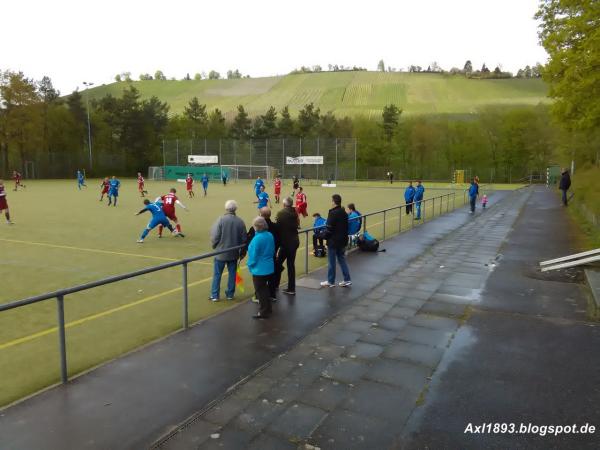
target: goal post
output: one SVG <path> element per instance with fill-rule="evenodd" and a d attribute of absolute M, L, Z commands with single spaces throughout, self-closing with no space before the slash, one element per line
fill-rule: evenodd
<path fill-rule="evenodd" d="M 148 169 L 148 178 L 149 180 L 158 181 L 163 181 L 164 179 L 164 170 L 163 166 L 150 166 Z"/>
<path fill-rule="evenodd" d="M 259 176 L 268 182 L 272 181 L 278 173 L 278 171 L 275 167 L 263 165 L 222 165 L 221 168 L 229 170 L 229 179 L 236 182 L 240 180 L 249 180 L 257 178 Z"/>

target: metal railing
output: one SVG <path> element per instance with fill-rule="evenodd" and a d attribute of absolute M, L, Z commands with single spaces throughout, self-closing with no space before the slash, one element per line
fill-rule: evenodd
<path fill-rule="evenodd" d="M 57 314 L 60 360 L 61 383 L 67 383 L 68 377 L 65 313 L 64 302 L 65 296 L 155 272 L 182 265 L 182 328 L 186 330 L 189 326 L 188 278 L 188 264 L 224 253 L 245 248 L 246 244 L 218 251 L 215 251 L 123 274 L 105 278 L 100 280 L 31 297 L 25 299 L 4 304 L 0 304 L 0 313 L 51 299 L 56 299 L 57 305 Z M 455 209 L 456 195 L 454 191 L 443 195 L 412 203 L 413 207 L 413 213 L 410 219 L 411 229 L 417 222 L 415 216 L 415 209 L 420 203 L 421 211 L 421 219 L 418 223 L 424 223 L 437 215 L 436 200 L 439 207 L 439 216 L 443 213 L 445 199 L 445 212 Z M 361 215 L 363 232 L 368 230 L 367 219 L 383 213 L 383 241 L 388 236 L 386 227 L 387 215 L 392 211 L 399 210 L 398 227 L 398 232 L 402 232 L 402 209 L 406 208 L 407 203 L 389 208 Z M 309 249 L 309 233 L 318 228 L 307 228 L 298 231 L 299 235 L 304 232 L 306 241 L 305 250 L 305 272 L 308 273 Z M 429 218 L 426 213 L 428 204 L 432 205 L 430 211 L 433 215 Z"/>
<path fill-rule="evenodd" d="M 410 222 L 410 229 L 414 228 L 416 223 L 421 224 L 431 219 L 444 213 L 444 199 L 445 201 L 445 213 L 455 209 L 456 205 L 456 192 L 451 192 L 445 194 L 420 201 L 396 206 L 360 215 L 357 219 L 361 218 L 362 222 L 361 228 L 363 233 L 368 231 L 368 218 L 379 215 L 383 215 L 383 220 L 375 225 L 382 225 L 382 241 L 388 237 L 387 226 L 388 216 L 390 212 L 398 210 L 398 232 L 392 234 L 394 235 L 402 232 L 403 217 L 402 210 L 405 210 L 408 205 L 412 206 L 412 214 L 404 219 Z M 325 227 L 324 225 L 319 227 L 311 227 L 299 230 L 298 233 L 305 235 L 304 256 L 304 270 L 305 274 L 309 274 L 309 234 L 314 231 Z M 421 210 L 421 219 L 417 221 L 416 217 L 416 209 L 418 206 Z M 426 213 L 428 205 L 432 205 L 430 211 L 432 217 L 427 217 Z M 466 204 L 466 198 L 463 194 L 463 202 L 461 206 Z M 436 214 L 438 208 L 436 205 L 436 199 L 439 206 L 439 213 Z M 452 201 L 452 207 L 449 206 Z"/>

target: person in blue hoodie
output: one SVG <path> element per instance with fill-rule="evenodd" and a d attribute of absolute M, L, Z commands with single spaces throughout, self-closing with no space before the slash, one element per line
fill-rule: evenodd
<path fill-rule="evenodd" d="M 356 210 L 354 203 L 349 203 L 346 208 L 346 211 L 348 215 L 348 232 L 350 244 L 353 245 L 356 243 L 357 236 L 361 229 L 362 224 L 362 220 L 361 213 Z"/>
<path fill-rule="evenodd" d="M 417 186 L 415 190 L 414 199 L 413 199 L 415 204 L 416 212 L 416 220 L 420 220 L 421 218 L 421 205 L 424 198 L 424 193 L 425 189 L 420 180 L 418 181 L 417 182 Z"/>
<path fill-rule="evenodd" d="M 406 215 L 409 215 L 413 210 L 413 204 L 415 193 L 415 189 L 412 184 L 412 181 L 409 181 L 409 184 L 406 189 L 404 195 L 406 207 Z"/>
<path fill-rule="evenodd" d="M 477 183 L 476 182 L 475 178 L 471 178 L 471 184 L 468 190 L 468 192 L 470 203 L 470 212 L 472 215 L 475 211 L 476 205 L 476 201 L 479 194 L 479 188 Z"/>
<path fill-rule="evenodd" d="M 317 249 L 325 249 L 324 242 L 324 237 L 326 233 L 326 225 L 327 221 L 318 212 L 313 214 L 314 221 L 313 226 L 314 230 L 312 239 L 313 243 L 313 254 L 317 257 Z"/>
<path fill-rule="evenodd" d="M 274 258 L 275 248 L 274 237 L 268 230 L 268 225 L 266 221 L 263 217 L 258 216 L 254 219 L 253 224 L 255 234 L 248 248 L 248 260 L 247 265 L 250 272 L 252 274 L 255 291 L 259 301 L 259 312 L 252 318 L 259 319 L 266 319 L 270 316 L 272 311 L 269 284 L 269 280 L 274 272 Z"/>

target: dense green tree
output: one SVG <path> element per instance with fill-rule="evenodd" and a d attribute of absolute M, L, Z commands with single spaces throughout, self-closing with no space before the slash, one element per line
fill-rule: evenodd
<path fill-rule="evenodd" d="M 142 81 L 151 80 L 154 78 L 148 73 L 143 73 L 139 75 L 139 80 Z"/>
<path fill-rule="evenodd" d="M 154 75 L 154 79 L 163 81 L 167 80 L 167 78 L 164 73 L 160 70 L 157 70 Z"/>
<path fill-rule="evenodd" d="M 467 74 L 472 72 L 473 70 L 472 62 L 469 60 L 467 60 L 464 65 L 463 70 Z"/>
<path fill-rule="evenodd" d="M 208 79 L 219 79 L 221 78 L 220 73 L 214 70 L 211 70 L 208 75 Z"/>
<path fill-rule="evenodd" d="M 600 90 L 600 2 L 593 0 L 542 0 L 535 18 L 541 20 L 539 35 L 541 43 L 549 55 L 549 59 L 543 71 L 544 78 L 550 85 L 549 95 L 555 99 L 553 110 L 556 115 L 568 129 L 579 130 L 592 130 L 600 128 L 600 104 L 598 97 Z"/>
<path fill-rule="evenodd" d="M 385 64 L 383 60 L 380 60 L 378 63 L 377 67 L 377 71 L 384 72 L 385 72 Z"/>
<path fill-rule="evenodd" d="M 315 135 L 318 131 L 318 127 L 320 119 L 320 109 L 315 107 L 314 103 L 312 102 L 304 106 L 304 108 L 299 111 L 297 122 L 298 129 L 300 137 L 307 137 Z"/>
<path fill-rule="evenodd" d="M 208 127 L 208 137 L 214 139 L 226 138 L 228 132 L 225 118 L 220 110 L 217 108 L 209 114 Z"/>
<path fill-rule="evenodd" d="M 402 110 L 392 103 L 388 105 L 384 106 L 382 114 L 382 125 L 384 136 L 389 143 L 392 139 L 397 128 Z"/>
<path fill-rule="evenodd" d="M 287 105 L 281 110 L 281 118 L 277 126 L 279 135 L 282 137 L 290 137 L 294 135 L 294 131 L 295 125 L 290 113 Z"/>
<path fill-rule="evenodd" d="M 187 106 L 184 107 L 184 116 L 188 122 L 188 128 L 192 138 L 197 138 L 206 134 L 208 121 L 208 115 L 206 111 L 206 105 L 199 103 L 198 97 L 193 97 L 189 102 Z"/>
<path fill-rule="evenodd" d="M 230 132 L 231 137 L 240 140 L 244 140 L 250 137 L 250 133 L 252 125 L 252 122 L 244 108 L 243 105 L 238 105 L 237 110 L 238 111 L 231 125 Z"/>
<path fill-rule="evenodd" d="M 264 129 L 266 136 L 272 138 L 277 136 L 277 111 L 272 105 L 263 116 L 261 114 L 260 118 L 262 122 L 262 126 Z"/>

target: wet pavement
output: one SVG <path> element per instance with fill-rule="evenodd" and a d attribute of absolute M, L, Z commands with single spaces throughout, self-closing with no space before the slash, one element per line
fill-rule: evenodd
<path fill-rule="evenodd" d="M 361 315 L 349 329 L 336 335 L 333 344 L 326 350 L 337 359 L 342 353 L 341 345 L 351 346 L 363 335 L 360 328 L 384 317 L 389 327 L 402 327 L 404 308 L 382 302 L 381 309 L 365 309 L 366 298 L 382 281 L 404 269 L 414 271 L 417 266 L 408 265 L 438 242 L 473 219 L 463 208 L 426 223 L 383 243 L 388 252 L 373 254 L 354 253 L 348 257 L 354 284 L 350 289 L 328 289 L 298 288 L 296 298 L 281 296 L 269 321 L 251 320 L 257 306 L 249 302 L 179 333 L 104 365 L 61 386 L 50 389 L 0 412 L 0 449 L 134 449 L 145 448 L 190 417 L 195 417 L 229 392 L 242 408 L 251 407 L 248 396 L 263 394 L 259 390 L 294 368 L 299 382 L 280 388 L 300 391 L 314 381 L 329 382 L 320 374 L 332 361 L 321 360 L 305 365 L 298 371 L 287 354 L 285 360 L 278 356 L 289 351 L 308 335 L 313 339 L 314 331 L 346 308 L 356 308 Z M 310 405 L 287 412 L 283 405 L 276 403 L 281 411 L 281 427 L 289 426 L 289 432 L 303 434 L 312 428 L 314 416 L 323 410 Z M 260 404 L 253 406 L 251 424 L 244 428 L 247 415 L 238 419 L 240 432 L 230 439 L 239 439 L 258 429 L 257 423 L 270 427 L 274 412 Z M 359 355 L 374 355 L 384 342 L 394 339 L 383 327 L 356 344 Z M 329 370 L 337 376 L 357 377 L 354 367 L 365 368 L 363 363 L 338 365 L 336 361 Z M 431 284 L 423 283 L 411 299 L 413 309 L 435 285 L 432 278 Z M 269 448 L 271 436 L 255 435 L 258 448 Z M 204 432 L 210 434 L 221 426 L 217 423 L 202 421 Z M 312 274 L 305 282 L 325 280 L 325 269 Z M 498 192 L 491 198 L 497 203 L 506 197 L 522 195 Z M 347 386 L 335 387 L 331 401 Z M 260 377 L 271 376 L 260 383 L 252 376 L 256 371 Z M 237 389 L 233 387 L 249 377 L 249 381 Z M 280 366 L 270 364 L 274 359 L 282 361 Z M 298 422 L 298 430 L 291 426 Z M 189 301 L 207 301 L 193 298 Z M 318 390 L 313 396 L 320 397 Z"/>
<path fill-rule="evenodd" d="M 470 423 L 477 427 L 487 423 L 550 425 L 585 424 L 600 426 L 599 361 L 600 327 L 586 320 L 585 299 L 576 278 L 563 273 L 552 279 L 535 272 L 538 261 L 570 252 L 566 222 L 554 193 L 540 189 L 507 197 L 496 209 L 480 214 L 412 260 L 409 265 L 394 272 L 362 298 L 340 311 L 335 317 L 202 414 L 198 414 L 156 444 L 164 449 L 213 448 L 288 449 L 303 448 L 341 449 L 432 448 L 598 448 L 595 435 L 538 436 L 534 434 L 464 433 Z"/>

